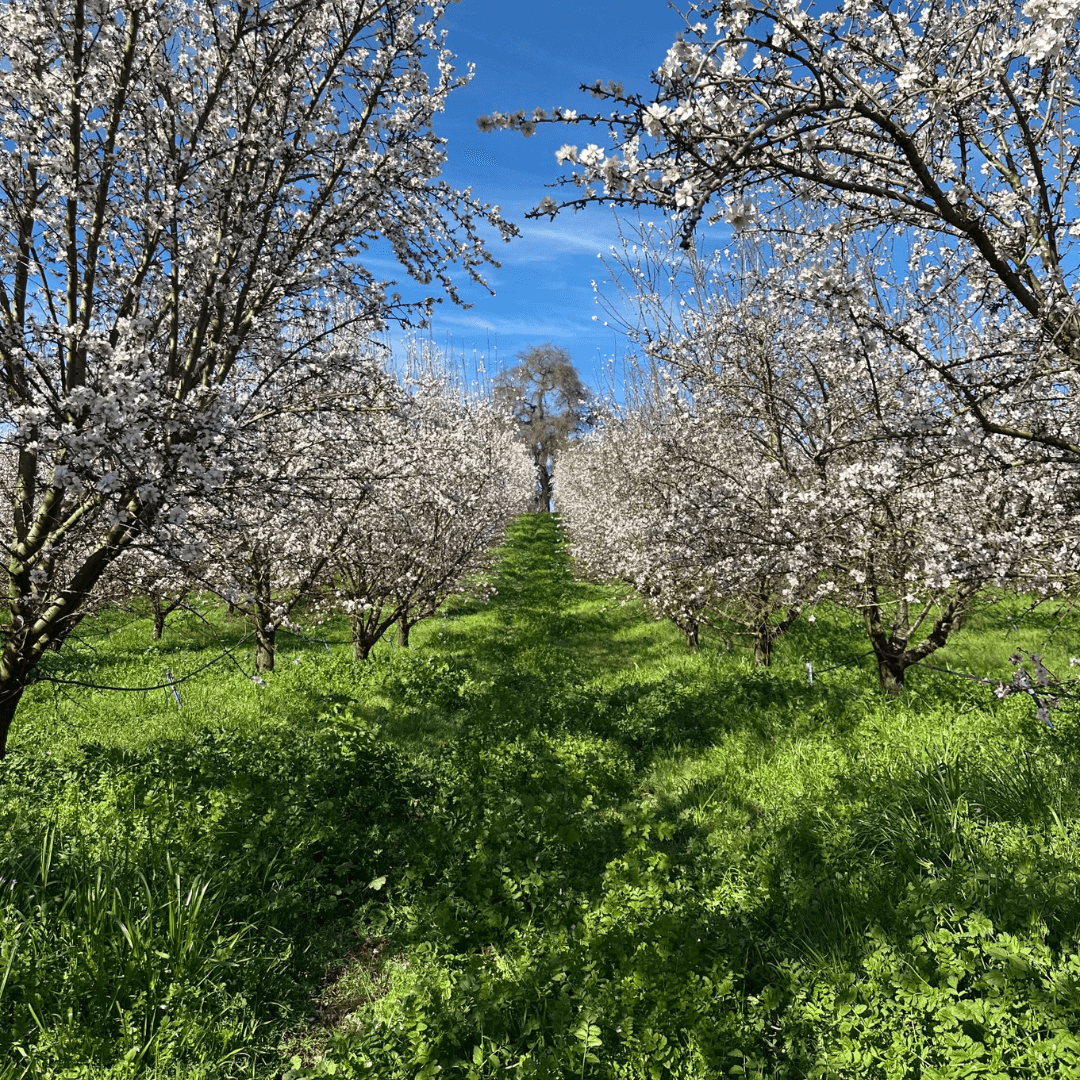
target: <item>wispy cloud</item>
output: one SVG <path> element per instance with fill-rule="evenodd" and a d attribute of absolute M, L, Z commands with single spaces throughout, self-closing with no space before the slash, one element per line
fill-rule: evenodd
<path fill-rule="evenodd" d="M 532 337 L 542 334 L 563 337 L 571 330 L 593 329 L 591 316 L 583 316 L 577 311 L 554 305 L 517 305 L 510 312 L 487 311 L 479 314 L 474 310 L 464 311 L 451 309 L 440 311 L 433 336 L 438 340 L 439 335 L 451 331 L 468 335 L 487 334 Z"/>
<path fill-rule="evenodd" d="M 543 223 L 536 221 L 527 222 L 522 229 L 522 238 L 517 242 L 516 261 L 533 262 L 558 259 L 562 254 L 570 252 L 595 256 L 599 253 L 607 254 L 618 238 L 613 221 L 609 230 L 594 227 L 584 229 L 577 225 L 572 215 L 558 218 L 553 222 Z"/>

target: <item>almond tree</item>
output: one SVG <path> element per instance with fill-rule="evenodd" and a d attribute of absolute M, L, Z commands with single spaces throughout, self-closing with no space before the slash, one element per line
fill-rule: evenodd
<path fill-rule="evenodd" d="M 398 644 L 408 648 L 411 627 L 434 614 L 451 593 L 466 587 L 483 587 L 481 581 L 512 517 L 529 509 L 537 472 L 531 455 L 525 452 L 491 400 L 468 398 L 440 381 L 421 387 L 417 396 L 422 418 L 421 429 L 413 439 L 423 450 L 425 469 L 414 476 L 414 493 L 398 535 L 403 546 L 413 555 L 412 568 L 399 579 L 394 592 L 401 611 L 398 620 Z"/>
<path fill-rule="evenodd" d="M 624 325 L 673 385 L 654 421 L 636 426 L 652 432 L 654 450 L 621 455 L 624 461 L 645 464 L 631 482 L 646 496 L 653 517 L 639 550 L 680 569 L 668 582 L 682 585 L 705 611 L 743 612 L 736 619 L 756 628 L 756 659 L 767 660 L 774 630 L 811 601 L 829 596 L 860 614 L 876 656 L 883 690 L 899 693 L 906 669 L 930 656 L 948 640 L 974 596 L 990 585 L 1052 589 L 1076 561 L 1076 520 L 1068 508 L 1069 468 L 1063 464 L 1018 462 L 1008 455 L 1009 439 L 973 434 L 952 413 L 937 381 L 923 375 L 896 341 L 873 331 L 862 317 L 865 298 L 827 243 L 808 269 L 806 252 L 788 268 L 776 257 L 757 262 L 728 251 L 708 264 L 687 254 L 681 263 L 652 231 L 642 231 L 622 255 L 621 309 L 636 320 Z M 591 514 L 598 522 L 618 519 L 618 502 L 603 494 L 621 486 L 611 473 L 590 492 L 591 508 L 570 499 L 570 529 L 575 536 L 574 512 Z M 607 527 L 617 546 L 623 531 L 612 524 Z M 740 268 L 740 279 L 726 283 L 732 264 Z"/>
<path fill-rule="evenodd" d="M 684 633 L 690 652 L 697 649 L 701 627 L 712 626 L 751 638 L 755 664 L 768 665 L 776 640 L 798 618 L 805 593 L 814 589 L 812 575 L 805 574 L 805 530 L 800 528 L 792 539 L 788 517 L 779 512 L 793 479 L 776 462 L 764 459 L 725 414 L 687 395 L 674 393 L 662 408 L 654 400 L 611 422 L 568 452 L 556 490 L 574 556 L 583 571 L 595 579 L 619 579 L 633 585 L 654 615 L 668 619 Z"/>
<path fill-rule="evenodd" d="M 610 475 L 604 482 L 614 491 L 630 484 L 638 501 L 649 506 L 647 534 L 636 541 L 636 560 L 649 562 L 629 577 L 645 594 L 647 604 L 681 626 L 693 648 L 700 625 L 712 624 L 751 637 L 756 664 L 768 664 L 776 640 L 799 616 L 804 588 L 791 583 L 804 580 L 805 530 L 791 531 L 779 508 L 805 465 L 777 392 L 783 379 L 800 377 L 785 354 L 785 317 L 769 290 L 767 273 L 754 279 L 749 265 L 741 278 L 717 274 L 731 252 L 716 262 L 681 251 L 669 232 L 642 223 L 624 228 L 620 244 L 604 264 L 614 284 L 599 296 L 609 320 L 626 334 L 645 372 L 626 393 L 634 408 L 626 422 L 608 430 L 618 443 L 634 433 L 633 446 L 620 454 L 625 466 L 621 482 Z M 599 552 L 603 552 L 603 520 L 609 504 L 598 492 L 594 513 L 600 519 Z"/>
<path fill-rule="evenodd" d="M 689 652 L 696 651 L 706 606 L 713 598 L 711 570 L 692 554 L 683 523 L 664 496 L 671 494 L 655 481 L 663 466 L 663 451 L 656 418 L 644 410 L 608 419 L 604 426 L 575 443 L 563 456 L 555 481 L 555 495 L 578 572 L 595 581 L 619 580 L 633 586 L 655 618 L 669 620 L 684 634 Z"/>
<path fill-rule="evenodd" d="M 565 145 L 556 157 L 574 168 L 560 180 L 582 192 L 562 202 L 548 195 L 533 214 L 549 214 L 595 201 L 636 207 L 655 206 L 678 217 L 686 244 L 701 219 L 741 228 L 754 221 L 769 229 L 774 206 L 812 203 L 880 256 L 877 271 L 862 287 L 881 301 L 872 314 L 879 327 L 937 376 L 947 393 L 981 430 L 1030 445 L 1030 455 L 1080 463 L 1080 436 L 1075 399 L 1080 354 L 1078 171 L 1080 15 L 1075 4 L 1034 0 L 853 0 L 817 9 L 802 0 L 700 0 L 686 7 L 686 27 L 653 74 L 651 95 L 627 93 L 618 84 L 592 86 L 606 111 L 498 114 L 480 119 L 481 128 L 512 127 L 529 134 L 538 123 L 588 124 L 606 129 L 611 145 Z M 973 326 L 984 332 L 953 339 L 945 330 Z M 803 238 L 787 233 L 788 242 L 797 249 Z"/>
<path fill-rule="evenodd" d="M 354 465 L 344 487 L 352 509 L 341 522 L 343 531 L 332 552 L 336 604 L 350 616 L 355 659 L 365 660 L 373 647 L 396 622 L 401 644 L 407 645 L 411 626 L 436 612 L 442 601 L 471 577 L 485 570 L 510 518 L 527 509 L 536 483 L 532 462 L 490 402 L 465 399 L 442 379 L 427 377 L 414 386 L 403 408 L 382 418 L 385 437 L 361 450 L 362 467 Z"/>
<path fill-rule="evenodd" d="M 514 231 L 497 212 L 437 179 L 446 154 L 431 125 L 451 91 L 463 85 L 438 27 L 446 0 L 315 0 L 304 4 L 153 0 L 37 2 L 5 0 L 0 5 L 0 245 L 0 361 L 6 390 L 0 434 L 5 459 L 8 607 L 0 665 L 0 757 L 21 696 L 45 648 L 64 640 L 106 569 L 150 527 L 183 519 L 189 502 L 228 483 L 237 459 L 235 436 L 253 416 L 269 416 L 326 365 L 316 345 L 326 327 L 303 321 L 314 300 L 346 297 L 354 317 L 372 325 L 408 313 L 363 264 L 364 251 L 382 237 L 409 274 L 458 298 L 448 269 L 455 260 L 476 280 L 488 256 L 478 234 L 481 221 L 508 238 Z M 282 339 L 282 325 L 309 325 L 313 339 Z"/>
<path fill-rule="evenodd" d="M 206 495 L 192 509 L 189 531 L 202 538 L 206 551 L 202 587 L 226 599 L 232 610 L 250 618 L 256 643 L 255 664 L 258 673 L 274 670 L 278 629 L 301 630 L 294 618 L 298 606 L 324 599 L 330 584 L 331 562 L 337 546 L 347 533 L 360 496 L 354 494 L 378 478 L 369 468 L 370 453 L 386 435 L 383 419 L 404 409 L 408 400 L 394 377 L 386 369 L 386 351 L 353 332 L 326 339 L 324 349 L 348 355 L 348 373 L 333 370 L 333 377 L 313 379 L 284 407 L 268 417 L 255 416 L 244 425 L 245 465 L 234 469 L 231 482 Z"/>
<path fill-rule="evenodd" d="M 160 551 L 136 544 L 130 554 L 112 564 L 108 573 L 104 575 L 95 593 L 93 606 L 98 607 L 105 603 L 130 603 L 134 601 L 149 602 L 152 622 L 151 637 L 155 642 L 162 639 L 169 616 L 185 606 L 206 570 L 165 557 Z"/>

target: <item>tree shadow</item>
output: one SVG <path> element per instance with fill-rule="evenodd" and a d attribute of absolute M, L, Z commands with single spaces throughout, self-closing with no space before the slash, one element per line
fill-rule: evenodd
<path fill-rule="evenodd" d="M 1075 762 L 1028 753 L 990 755 L 943 751 L 882 768 L 862 763 L 851 765 L 825 800 L 815 795 L 778 825 L 725 781 L 696 779 L 661 798 L 658 813 L 669 823 L 671 859 L 699 902 L 696 925 L 710 940 L 686 975 L 714 979 L 721 970 L 734 974 L 734 996 L 755 1014 L 756 1054 L 794 1076 L 844 1064 L 844 1035 L 868 1039 L 863 1075 L 875 1075 L 891 1053 L 894 1070 L 908 1060 L 906 1075 L 920 1075 L 919 1054 L 926 1065 L 973 1060 L 1004 1060 L 1003 1075 L 1034 1075 L 1039 1043 L 1079 1033 L 1080 985 L 1080 882 L 1073 843 L 1080 814 L 1080 771 Z M 741 885 L 733 889 L 730 873 L 737 866 Z M 685 937 L 681 930 L 665 948 Z"/>

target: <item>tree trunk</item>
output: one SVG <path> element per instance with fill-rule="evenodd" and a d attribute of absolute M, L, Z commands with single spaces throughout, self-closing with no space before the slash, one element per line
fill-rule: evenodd
<path fill-rule="evenodd" d="M 540 477 L 539 481 L 540 487 L 537 500 L 537 508 L 539 512 L 544 513 L 549 512 L 551 508 L 552 490 L 552 473 L 546 462 L 540 462 L 539 467 Z"/>
<path fill-rule="evenodd" d="M 683 627 L 688 653 L 693 654 L 697 652 L 699 647 L 699 624 L 695 621 L 691 621 Z"/>
<path fill-rule="evenodd" d="M 398 622 L 398 631 L 397 642 L 399 647 L 405 648 L 409 648 L 410 644 L 410 638 L 411 622 L 403 617 Z"/>
<path fill-rule="evenodd" d="M 89 612 L 83 610 L 75 613 L 68 619 L 66 627 L 62 628 L 62 633 L 52 638 L 47 646 L 50 651 L 58 653 L 60 652 L 66 639 L 77 627 Z"/>
<path fill-rule="evenodd" d="M 906 625 L 898 634 L 895 624 L 891 634 L 887 630 L 881 616 L 881 609 L 877 602 L 877 595 L 871 592 L 863 606 L 863 619 L 866 624 L 866 632 L 878 663 L 878 677 L 882 689 L 892 698 L 897 697 L 904 688 L 904 673 L 912 664 L 912 659 L 907 653 Z"/>
<path fill-rule="evenodd" d="M 13 721 L 21 698 L 26 687 L 25 678 L 9 677 L 0 677 L 0 761 L 6 756 L 6 749 L 9 730 Z"/>
<path fill-rule="evenodd" d="M 754 667 L 766 667 L 770 665 L 772 648 L 776 637 L 773 631 L 773 627 L 766 623 L 765 625 L 759 625 L 755 633 L 753 652 Z"/>
<path fill-rule="evenodd" d="M 275 663 L 276 629 L 271 624 L 265 623 L 261 621 L 256 625 L 256 671 L 260 673 L 273 671 Z"/>
<path fill-rule="evenodd" d="M 24 528 L 25 521 L 17 528 L 8 569 L 10 621 L 0 663 L 0 759 L 4 754 L 9 730 L 22 695 L 45 649 L 58 649 L 86 614 L 84 607 L 90 594 L 107 569 L 127 548 L 139 531 L 136 516 L 140 506 L 133 499 L 127 506 L 129 520 L 117 522 L 70 576 L 68 586 L 53 597 L 44 610 L 37 610 L 28 565 L 23 555 L 29 540 Z M 39 522 L 44 523 L 47 518 L 39 516 Z"/>
<path fill-rule="evenodd" d="M 904 687 L 904 677 L 908 664 L 903 657 L 892 654 L 880 654 L 874 648 L 878 662 L 880 686 L 890 697 L 896 697 L 901 693 Z"/>
<path fill-rule="evenodd" d="M 159 597 L 152 597 L 151 602 L 153 613 L 153 623 L 152 640 L 157 641 L 161 640 L 166 621 L 167 613 Z"/>
<path fill-rule="evenodd" d="M 251 570 L 251 579 L 254 607 L 256 646 L 256 671 L 260 673 L 273 671 L 275 663 L 276 633 L 276 625 L 273 621 L 271 581 L 271 566 L 265 552 L 256 546 L 251 550 L 248 560 Z"/>
<path fill-rule="evenodd" d="M 368 636 L 366 627 L 360 618 L 353 616 L 351 620 L 351 638 L 353 647 L 354 661 L 363 662 L 367 660 L 373 643 Z"/>

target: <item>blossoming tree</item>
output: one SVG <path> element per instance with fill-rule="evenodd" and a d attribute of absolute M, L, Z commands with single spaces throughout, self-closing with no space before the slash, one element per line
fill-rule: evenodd
<path fill-rule="evenodd" d="M 1070 468 L 1061 462 L 1015 460 L 1009 438 L 975 431 L 952 411 L 939 383 L 895 341 L 864 321 L 865 299 L 828 242 L 809 268 L 805 251 L 797 260 L 740 258 L 735 249 L 706 262 L 688 253 L 680 261 L 668 238 L 644 228 L 613 263 L 629 331 L 671 387 L 612 434 L 612 446 L 585 445 L 602 470 L 575 456 L 568 461 L 567 513 L 572 536 L 619 577 L 625 564 L 639 566 L 632 579 L 671 610 L 694 611 L 698 623 L 721 613 L 754 630 L 757 661 L 766 662 L 776 633 L 808 602 L 829 596 L 859 613 L 877 658 L 882 688 L 896 694 L 908 670 L 946 643 L 973 597 L 990 585 L 1045 589 L 1058 588 L 1076 559 L 1076 520 L 1069 496 Z M 631 510 L 606 494 L 628 485 L 638 494 Z M 642 433 L 633 452 L 617 448 L 633 433 Z"/>
<path fill-rule="evenodd" d="M 377 349 L 355 351 L 349 376 L 312 384 L 284 410 L 253 425 L 248 434 L 250 467 L 235 471 L 235 482 L 206 495 L 192 511 L 193 531 L 204 538 L 208 552 L 202 586 L 227 600 L 234 612 L 249 617 L 256 641 L 255 664 L 257 673 L 274 670 L 278 629 L 302 629 L 292 617 L 299 605 L 326 597 L 334 550 L 347 534 L 361 495 L 354 494 L 379 478 L 370 470 L 371 454 L 385 434 L 382 417 L 403 407 L 405 395 L 387 370 Z"/>
<path fill-rule="evenodd" d="M 510 518 L 530 507 L 537 475 L 530 456 L 490 401 L 468 399 L 442 379 L 429 375 L 414 383 L 402 409 L 383 417 L 385 437 L 364 449 L 365 467 L 350 469 L 353 479 L 342 486 L 351 494 L 331 560 L 334 589 L 332 604 L 349 614 L 355 659 L 365 660 L 374 646 L 395 623 L 399 626 L 399 644 L 407 645 L 411 626 L 435 612 L 448 595 L 484 569 Z"/>
<path fill-rule="evenodd" d="M 363 264 L 364 251 L 382 237 L 409 274 L 458 298 L 448 271 L 454 261 L 476 280 L 488 255 L 477 233 L 482 221 L 507 238 L 515 231 L 498 213 L 438 179 L 445 151 L 431 124 L 451 91 L 465 84 L 438 28 L 447 0 L 316 0 L 303 4 L 163 0 L 65 1 L 6 0 L 0 7 L 0 357 L 5 385 L 0 450 L 10 464 L 4 489 L 8 602 L 0 664 L 0 756 L 21 696 L 45 647 L 63 640 L 110 564 L 156 523 L 182 521 L 190 501 L 228 481 L 235 435 L 253 415 L 269 416 L 325 365 L 317 344 L 326 328 L 311 322 L 312 340 L 283 338 L 281 325 L 302 325 L 312 301 L 345 297 L 355 318 L 374 324 L 405 311 Z"/>
<path fill-rule="evenodd" d="M 686 27 L 653 74 L 653 94 L 628 93 L 614 83 L 590 88 L 608 109 L 586 115 L 562 109 L 481 117 L 481 128 L 514 127 L 529 135 L 538 123 L 601 126 L 612 144 L 565 145 L 556 157 L 574 168 L 559 181 L 581 190 L 563 202 L 548 195 L 533 214 L 549 214 L 595 201 L 636 207 L 653 206 L 678 214 L 686 243 L 702 218 L 740 228 L 755 220 L 767 229 L 773 208 L 784 203 L 815 203 L 882 257 L 864 288 L 883 299 L 874 314 L 880 328 L 935 374 L 954 401 L 985 431 L 1031 445 L 1031 457 L 1049 454 L 1080 463 L 1080 434 L 1075 399 L 1080 351 L 1078 171 L 1080 10 L 1072 0 L 853 0 L 818 8 L 801 0 L 699 0 L 686 8 Z M 988 332 L 953 339 L 947 330 L 974 323 Z M 952 318 L 955 303 L 963 304 L 963 319 Z M 786 234 L 796 249 L 802 238 Z"/>

